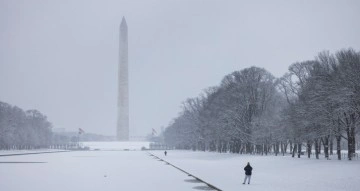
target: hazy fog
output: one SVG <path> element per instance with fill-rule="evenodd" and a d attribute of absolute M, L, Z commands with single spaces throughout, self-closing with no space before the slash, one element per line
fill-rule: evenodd
<path fill-rule="evenodd" d="M 119 27 L 122 16 L 126 16 L 129 38 L 130 134 L 144 135 L 150 133 L 152 128 L 159 130 L 161 126 L 166 126 L 179 111 L 180 103 L 189 97 L 195 97 L 206 87 L 218 85 L 223 77 L 230 72 L 254 65 L 263 67 L 278 77 L 287 71 L 287 67 L 293 62 L 311 59 L 322 50 L 334 51 L 351 47 L 360 51 L 360 1 L 226 1 L 197 0 L 181 1 L 131 1 L 47 0 L 0 0 L 0 100 L 27 109 L 37 109 L 48 116 L 54 127 L 75 130 L 80 127 L 86 131 L 109 135 L 116 135 L 118 45 Z"/>

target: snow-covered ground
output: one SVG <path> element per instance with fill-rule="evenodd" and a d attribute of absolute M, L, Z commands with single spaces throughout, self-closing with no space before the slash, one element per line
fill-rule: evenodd
<path fill-rule="evenodd" d="M 360 160 L 349 161 L 345 160 L 341 161 L 335 160 L 324 160 L 309 159 L 304 156 L 300 159 L 289 156 L 265 156 L 243 155 L 225 153 L 222 154 L 207 152 L 175 151 L 168 151 L 168 155 L 165 157 L 163 151 L 154 151 L 152 153 L 198 177 L 206 181 L 223 190 L 229 191 L 234 190 L 249 190 L 256 191 L 271 190 L 298 191 L 313 190 L 322 191 L 320 190 L 335 191 L 341 190 L 348 191 L 356 191 L 360 190 Z M 253 168 L 252 180 L 250 185 L 243 185 L 244 175 L 244 167 L 249 161 Z"/>
<path fill-rule="evenodd" d="M 80 191 L 96 191 L 100 190 L 105 191 L 119 190 L 130 191 L 176 191 L 197 190 L 193 188 L 206 188 L 203 183 L 199 183 L 184 173 L 165 163 L 149 156 L 148 152 L 152 153 L 182 169 L 225 191 L 240 190 L 284 190 L 291 191 L 318 190 L 360 190 L 360 160 L 351 161 L 321 160 L 303 158 L 299 159 L 286 156 L 257 156 L 203 152 L 181 151 L 170 150 L 165 158 L 163 151 L 79 151 L 31 155 L 6 156 L 0 157 L 0 191 L 7 191 Z M 250 162 L 254 169 L 251 184 L 242 185 L 244 174 L 243 169 L 247 162 Z"/>
<path fill-rule="evenodd" d="M 70 152 L 43 154 L 0 157 L 0 190 L 3 191 L 121 191 L 145 191 L 149 190 L 158 191 L 177 191 L 192 190 L 193 185 L 189 184 L 183 180 L 188 178 L 182 173 L 150 157 L 146 152 L 138 151 L 76 151 Z"/>
<path fill-rule="evenodd" d="M 12 155 L 23 154 L 40 153 L 45 153 L 58 152 L 62 152 L 67 150 L 51 149 L 34 149 L 32 150 L 0 150 L 0 156 L 7 155 Z"/>

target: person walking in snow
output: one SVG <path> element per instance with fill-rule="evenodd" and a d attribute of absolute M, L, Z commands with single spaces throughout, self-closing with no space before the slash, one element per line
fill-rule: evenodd
<path fill-rule="evenodd" d="M 250 184 L 251 174 L 252 176 L 252 169 L 254 168 L 251 167 L 249 162 L 248 162 L 244 169 L 245 171 L 245 178 L 243 183 L 244 185 L 246 181 L 248 178 L 248 184 Z"/>
<path fill-rule="evenodd" d="M 167 155 L 167 151 L 164 151 L 164 155 L 166 156 Z"/>

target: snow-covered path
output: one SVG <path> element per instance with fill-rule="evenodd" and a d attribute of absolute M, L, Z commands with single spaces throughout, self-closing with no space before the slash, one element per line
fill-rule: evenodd
<path fill-rule="evenodd" d="M 163 151 L 153 151 L 152 153 L 202 179 L 225 191 L 245 190 L 258 191 L 270 190 L 279 191 L 305 191 L 316 190 L 337 191 L 341 190 L 348 191 L 356 191 L 360 190 L 360 160 L 354 161 L 321 160 L 302 158 L 292 158 L 289 156 L 259 156 L 243 155 L 223 153 L 180 151 L 168 151 L 168 155 L 165 157 Z M 250 185 L 243 185 L 244 173 L 243 169 L 247 162 L 250 162 L 254 169 Z"/>

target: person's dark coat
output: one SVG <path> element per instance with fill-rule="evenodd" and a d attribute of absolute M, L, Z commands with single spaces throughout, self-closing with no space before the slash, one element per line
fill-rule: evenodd
<path fill-rule="evenodd" d="M 245 172 L 245 175 L 252 175 L 252 170 L 253 168 L 249 165 L 248 165 L 244 168 Z"/>

